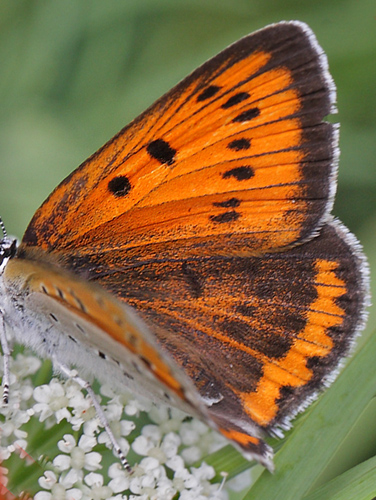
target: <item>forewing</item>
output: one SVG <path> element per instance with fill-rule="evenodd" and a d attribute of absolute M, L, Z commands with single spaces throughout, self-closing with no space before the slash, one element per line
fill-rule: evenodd
<path fill-rule="evenodd" d="M 122 249 L 128 260 L 147 261 L 162 253 L 167 256 L 178 256 L 211 255 L 250 255 L 285 247 L 312 237 L 330 209 L 334 190 L 334 166 L 336 155 L 336 133 L 331 124 L 322 121 L 332 110 L 335 97 L 334 87 L 327 69 L 326 58 L 309 28 L 300 22 L 276 24 L 246 37 L 229 47 L 190 75 L 117 135 L 61 183 L 36 213 L 24 236 L 23 245 L 40 247 L 48 251 L 62 252 L 89 258 L 101 251 Z"/>

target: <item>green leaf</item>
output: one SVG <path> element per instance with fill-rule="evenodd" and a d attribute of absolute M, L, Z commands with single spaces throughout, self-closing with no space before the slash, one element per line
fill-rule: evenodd
<path fill-rule="evenodd" d="M 304 500 L 373 500 L 376 496 L 376 457 L 374 457 L 342 474 L 304 498 Z"/>

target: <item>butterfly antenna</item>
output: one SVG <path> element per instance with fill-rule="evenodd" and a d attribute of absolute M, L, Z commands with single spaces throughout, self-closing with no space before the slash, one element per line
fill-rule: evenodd
<path fill-rule="evenodd" d="M 7 237 L 7 233 L 4 222 L 3 221 L 1 217 L 0 218 L 0 227 L 2 231 L 4 239 L 5 238 Z"/>

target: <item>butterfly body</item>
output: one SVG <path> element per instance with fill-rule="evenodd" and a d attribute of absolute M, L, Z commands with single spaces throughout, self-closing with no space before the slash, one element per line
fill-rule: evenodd
<path fill-rule="evenodd" d="M 238 445 L 248 458 L 255 458 L 272 469 L 272 451 L 260 438 L 266 433 L 278 434 L 333 376 L 341 359 L 347 354 L 363 322 L 367 293 L 367 265 L 357 241 L 330 213 L 333 204 L 338 153 L 338 129 L 322 119 L 335 109 L 335 90 L 323 52 L 307 25 L 294 22 L 273 25 L 242 39 L 199 68 L 113 138 L 61 183 L 36 212 L 15 255 L 4 244 L 0 299 L 4 322 L 15 331 L 15 338 L 40 353 L 118 386 L 144 392 L 155 400 L 174 405 L 204 420 Z"/>

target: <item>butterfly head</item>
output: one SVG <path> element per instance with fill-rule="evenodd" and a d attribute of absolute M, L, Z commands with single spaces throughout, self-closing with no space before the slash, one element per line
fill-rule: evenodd
<path fill-rule="evenodd" d="M 5 226 L 1 218 L 0 219 L 0 227 L 3 233 L 3 237 L 0 241 L 0 271 L 2 272 L 5 266 L 9 259 L 13 258 L 17 250 L 18 242 L 16 238 L 10 237 L 8 236 L 6 231 Z"/>

